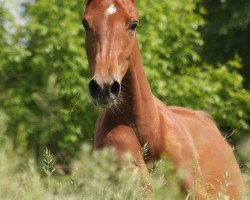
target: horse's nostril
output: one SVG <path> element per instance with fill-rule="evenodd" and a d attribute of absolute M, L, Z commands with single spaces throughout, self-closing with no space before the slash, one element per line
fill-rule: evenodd
<path fill-rule="evenodd" d="M 110 92 L 116 96 L 118 96 L 118 95 L 120 92 L 121 87 L 120 86 L 119 82 L 115 81 L 111 84 L 110 88 Z"/>
<path fill-rule="evenodd" d="M 93 79 L 89 82 L 89 90 L 90 94 L 93 98 L 97 98 L 101 91 L 102 90 L 99 84 Z"/>

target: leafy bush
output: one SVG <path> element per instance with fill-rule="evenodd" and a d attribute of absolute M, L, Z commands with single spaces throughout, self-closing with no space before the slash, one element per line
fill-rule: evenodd
<path fill-rule="evenodd" d="M 6 134 L 11 135 L 14 140 L 15 146 L 20 153 L 25 153 L 28 148 L 35 155 L 41 155 L 46 145 L 64 162 L 70 157 L 76 153 L 79 145 L 82 141 L 89 141 L 92 136 L 96 115 L 88 95 L 87 89 L 89 73 L 87 69 L 87 62 L 83 46 L 83 31 L 81 25 L 81 15 L 83 8 L 82 2 L 78 1 L 53 1 L 49 2 L 45 1 L 38 1 L 35 3 L 27 3 L 25 6 L 25 13 L 28 23 L 23 27 L 19 27 L 13 34 L 9 36 L 7 29 L 3 39 L 9 44 L 2 44 L 1 49 L 1 56 L 5 57 L 1 62 L 0 75 L 2 82 L 1 87 L 1 110 L 5 113 L 7 125 Z M 11 20 L 7 22 L 14 24 Z M 11 39 L 9 43 L 8 37 Z"/>
<path fill-rule="evenodd" d="M 145 186 L 145 182 L 143 182 L 138 171 L 133 167 L 131 157 L 127 154 L 123 167 L 119 167 L 117 163 L 117 159 L 112 149 L 106 149 L 100 152 L 91 153 L 91 149 L 89 145 L 83 145 L 77 159 L 75 159 L 71 167 L 72 175 L 59 175 L 57 166 L 54 164 L 55 158 L 47 149 L 42 159 L 44 162 L 43 166 L 37 165 L 33 159 L 26 159 L 19 157 L 13 149 L 12 145 L 6 137 L 0 148 L 0 196 L 2 200 L 11 200 L 16 199 L 21 200 L 46 199 L 51 200 L 58 199 L 73 200 L 88 199 L 120 200 L 129 199 L 133 200 L 151 198 L 161 200 L 184 199 L 185 195 L 180 192 L 179 181 L 174 169 L 170 163 L 161 161 L 157 162 L 150 174 L 148 181 L 152 190 L 151 193 Z M 250 198 L 249 184 L 250 176 L 246 174 L 245 177 L 247 184 L 246 199 Z M 224 200 L 228 199 L 226 194 L 220 193 L 218 199 Z M 191 190 L 188 195 L 192 195 Z M 208 198 L 206 200 L 213 200 Z"/>
<path fill-rule="evenodd" d="M 247 88 L 250 89 L 250 59 L 249 55 L 250 47 L 249 48 L 250 39 L 249 34 L 250 36 L 250 1 L 246 0 L 235 1 L 229 0 L 225 1 L 217 0 L 202 0 L 201 2 L 207 12 L 203 14 L 206 21 L 206 25 L 201 29 L 202 35 L 204 39 L 204 46 L 202 49 L 202 56 L 208 63 L 213 64 L 218 62 L 225 63 L 229 60 L 233 58 L 235 54 L 239 54 L 242 59 L 243 66 L 241 70 L 240 69 L 242 75 L 245 79 L 244 83 Z"/>
<path fill-rule="evenodd" d="M 141 16 L 141 26 L 138 30 L 141 47 L 142 58 L 153 92 L 168 105 L 178 105 L 195 109 L 207 111 L 214 117 L 222 131 L 227 135 L 231 135 L 230 139 L 233 144 L 236 144 L 240 137 L 249 133 L 250 128 L 249 124 L 250 120 L 250 93 L 243 86 L 243 79 L 238 71 L 241 67 L 241 59 L 237 56 L 229 60 L 225 64 L 209 65 L 202 61 L 199 54 L 199 49 L 203 48 L 203 42 L 199 30 L 204 25 L 204 19 L 200 16 L 204 11 L 202 6 L 198 12 L 196 5 L 199 1 L 195 0 L 184 0 L 160 2 L 155 2 L 148 0 L 138 1 L 138 6 Z"/>
<path fill-rule="evenodd" d="M 47 149 L 43 158 L 43 167 L 38 167 L 32 159 L 26 160 L 21 158 L 14 152 L 11 144 L 5 141 L 4 145 L 0 147 L 0 152 L 1 156 L 0 161 L 0 196 L 2 200 L 17 199 L 85 199 L 113 199 L 117 200 L 121 199 L 143 199 L 150 195 L 154 195 L 159 199 L 179 199 L 184 195 L 180 193 L 177 179 L 174 175 L 173 170 L 170 166 L 161 164 L 162 168 L 158 167 L 159 170 L 154 169 L 154 174 L 150 177 L 151 187 L 155 190 L 155 194 L 150 194 L 142 180 L 138 171 L 133 167 L 131 158 L 128 154 L 125 164 L 122 168 L 118 166 L 116 157 L 113 151 L 107 149 L 101 152 L 97 152 L 93 154 L 89 145 L 83 145 L 79 154 L 79 158 L 74 161 L 71 168 L 72 175 L 59 175 L 55 172 L 59 171 L 54 164 L 55 160 Z M 167 182 L 163 180 L 163 175 L 169 176 Z"/>

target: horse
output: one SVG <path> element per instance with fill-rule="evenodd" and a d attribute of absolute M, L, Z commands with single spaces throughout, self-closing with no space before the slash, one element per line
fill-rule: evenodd
<path fill-rule="evenodd" d="M 114 147 L 119 156 L 127 152 L 131 153 L 135 161 L 135 165 L 147 175 L 147 164 L 165 157 L 169 158 L 174 164 L 175 168 L 183 171 L 185 175 L 182 181 L 182 185 L 185 190 L 191 189 L 195 191 L 197 199 L 205 199 L 209 196 L 216 198 L 221 189 L 221 184 L 227 173 L 227 192 L 230 199 L 241 200 L 241 191 L 244 184 L 239 166 L 237 162 L 232 149 L 220 132 L 211 116 L 203 112 L 176 106 L 167 106 L 153 95 L 143 69 L 136 31 L 139 21 L 139 16 L 135 4 L 135 0 L 87 0 L 82 22 L 86 32 L 85 39 L 85 47 L 90 70 L 93 77 L 89 83 L 89 92 L 95 104 L 104 108 L 97 119 L 94 137 L 94 151 L 106 147 Z M 147 158 L 143 158 L 140 151 L 147 144 Z"/>

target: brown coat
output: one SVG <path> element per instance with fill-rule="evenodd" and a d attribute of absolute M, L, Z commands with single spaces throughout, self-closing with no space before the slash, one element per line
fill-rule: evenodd
<path fill-rule="evenodd" d="M 199 199 L 205 199 L 206 193 L 215 197 L 221 188 L 220 181 L 223 181 L 225 173 L 228 173 L 227 181 L 233 183 L 227 187 L 231 199 L 240 199 L 240 194 L 243 184 L 241 173 L 232 149 L 218 129 L 210 116 L 200 111 L 195 111 L 184 108 L 172 106 L 166 106 L 152 94 L 150 87 L 142 67 L 139 48 L 135 33 L 131 30 L 124 28 L 133 20 L 138 21 L 137 13 L 132 0 L 90 0 L 87 7 L 83 18 L 88 21 L 88 27 L 86 39 L 86 49 L 91 70 L 94 76 L 94 79 L 103 89 L 105 84 L 109 84 L 113 79 L 121 84 L 121 90 L 115 104 L 110 108 L 103 110 L 98 119 L 96 125 L 94 144 L 95 149 L 101 148 L 107 146 L 112 146 L 116 148 L 121 155 L 124 152 L 130 152 L 134 157 L 139 167 L 146 169 L 145 163 L 154 161 L 162 157 L 167 157 L 173 161 L 177 169 L 185 171 L 186 175 L 183 181 L 183 185 L 186 189 L 190 188 L 194 189 L 195 181 L 197 178 L 201 181 L 196 189 L 198 194 Z M 144 160 L 141 156 L 140 151 L 145 144 L 148 144 L 148 159 Z M 211 184 L 210 189 L 206 189 L 206 184 Z"/>

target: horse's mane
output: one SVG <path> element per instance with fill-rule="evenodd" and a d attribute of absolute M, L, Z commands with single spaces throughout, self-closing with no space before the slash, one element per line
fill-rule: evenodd
<path fill-rule="evenodd" d="M 86 5 L 87 7 L 92 0 L 84 0 L 85 7 Z"/>

